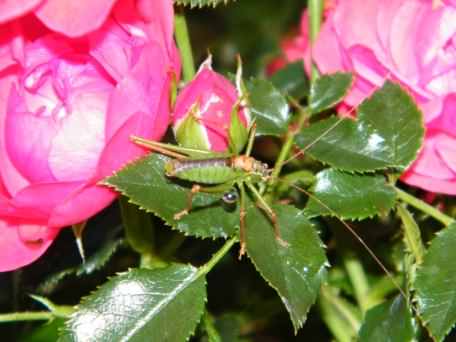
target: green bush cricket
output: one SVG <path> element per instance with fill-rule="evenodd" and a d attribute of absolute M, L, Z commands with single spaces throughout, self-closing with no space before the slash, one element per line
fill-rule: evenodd
<path fill-rule="evenodd" d="M 239 193 L 240 211 L 240 229 L 239 233 L 240 245 L 240 257 L 246 252 L 245 231 L 245 197 L 247 188 L 270 220 L 273 226 L 276 239 L 279 244 L 284 247 L 288 245 L 281 237 L 276 214 L 263 197 L 258 187 L 264 187 L 271 175 L 271 171 L 266 164 L 250 156 L 254 142 L 256 126 L 254 122 L 250 129 L 245 154 L 223 153 L 194 149 L 152 141 L 133 136 L 131 139 L 137 144 L 172 158 L 165 165 L 165 174 L 169 177 L 189 181 L 194 183 L 188 197 L 186 208 L 175 214 L 174 218 L 178 220 L 188 213 L 192 208 L 193 195 L 199 192 L 214 193 L 224 193 L 223 200 L 229 203 L 236 201 L 236 195 L 232 191 L 235 187 Z"/>

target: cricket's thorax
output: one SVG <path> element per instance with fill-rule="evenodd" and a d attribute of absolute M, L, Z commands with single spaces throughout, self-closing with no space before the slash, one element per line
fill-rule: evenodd
<path fill-rule="evenodd" d="M 171 160 L 165 164 L 165 171 L 167 176 L 179 178 L 185 180 L 206 184 L 219 184 L 236 180 L 248 174 L 255 174 L 265 178 L 269 175 L 267 165 L 260 162 L 249 156 L 235 156 L 226 158 L 216 158 L 192 160 Z"/>

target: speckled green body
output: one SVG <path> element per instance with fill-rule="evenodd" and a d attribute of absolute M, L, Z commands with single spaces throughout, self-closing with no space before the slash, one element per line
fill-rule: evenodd
<path fill-rule="evenodd" d="M 218 184 L 230 182 L 234 182 L 244 175 L 246 175 L 244 171 L 233 168 L 231 164 L 231 158 L 210 158 L 212 159 L 189 160 L 177 161 L 179 160 L 171 160 L 165 165 L 166 175 L 193 182 L 205 184 Z"/>

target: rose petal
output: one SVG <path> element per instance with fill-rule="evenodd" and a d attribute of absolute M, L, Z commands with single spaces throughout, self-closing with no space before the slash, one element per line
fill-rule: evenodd
<path fill-rule="evenodd" d="M 107 105 L 110 94 L 109 91 L 113 88 L 105 86 L 103 79 L 96 80 L 91 84 L 84 85 L 77 91 L 73 91 L 71 98 L 71 114 L 62 119 L 61 125 L 52 142 L 48 157 L 49 166 L 56 179 L 64 181 L 70 181 L 83 180 L 91 177 L 95 172 L 100 154 L 103 149 L 105 142 L 105 126 Z"/>
<path fill-rule="evenodd" d="M 11 200 L 10 210 L 12 208 L 15 210 L 10 215 L 17 218 L 20 217 L 38 222 L 43 225 L 48 225 L 48 219 L 54 208 L 64 201 L 65 201 L 85 186 L 84 182 L 56 182 L 50 183 L 33 184 L 19 191 Z M 64 224 L 60 226 L 66 226 Z"/>
<path fill-rule="evenodd" d="M 441 158 L 446 164 L 453 172 L 453 175 L 456 179 L 456 138 L 447 135 L 442 134 L 438 138 L 435 143 L 437 152 Z"/>
<path fill-rule="evenodd" d="M 411 172 L 406 172 L 400 179 L 409 185 L 414 186 L 422 189 L 443 194 L 456 195 L 456 178 L 445 180 L 433 178 L 434 177 L 423 176 L 419 174 Z"/>
<path fill-rule="evenodd" d="M 443 180 L 448 180 L 454 178 L 455 176 L 454 172 L 449 168 L 445 161 L 441 159 L 437 152 L 436 144 L 439 138 L 439 135 L 432 134 L 434 135 L 427 135 L 425 139 L 425 143 L 422 150 L 414 163 L 411 168 L 413 171 L 415 173 L 432 178 Z"/>
<path fill-rule="evenodd" d="M 56 205 L 49 218 L 48 223 L 50 227 L 62 227 L 80 223 L 95 215 L 108 206 L 118 195 L 116 192 L 109 188 L 104 186 L 94 184 L 90 184 L 80 188 L 58 204 Z"/>
<path fill-rule="evenodd" d="M 24 103 L 24 99 L 19 94 L 15 88 L 13 88 L 8 102 L 8 113 L 6 114 L 5 133 L 5 146 L 7 155 L 18 171 L 30 182 L 51 181 L 55 180 L 47 161 L 52 141 L 58 130 L 58 125 L 52 117 L 43 117 L 38 114 L 32 113 L 28 111 Z"/>
<path fill-rule="evenodd" d="M 137 7 L 140 13 L 147 24 L 148 36 L 153 39 L 158 39 L 159 45 L 166 47 L 169 55 L 170 55 L 174 45 L 173 40 L 173 33 L 174 25 L 173 20 L 174 16 L 173 7 L 173 2 L 170 0 L 153 1 L 147 0 L 137 0 Z"/>
<path fill-rule="evenodd" d="M 128 119 L 133 114 L 139 112 L 148 113 L 152 116 L 156 115 L 162 95 L 162 91 L 169 91 L 166 81 L 169 77 L 167 70 L 170 67 L 168 59 L 163 53 L 162 49 L 156 44 L 147 44 L 142 50 L 136 63 L 122 81 L 118 84 L 113 92 L 109 105 L 106 126 L 106 138 L 108 142 L 115 133 Z M 169 124 L 169 119 L 158 112 L 158 119 L 164 125 Z"/>
<path fill-rule="evenodd" d="M 8 224 L 6 221 L 0 220 L 0 272 L 11 271 L 31 263 L 40 257 L 48 248 L 55 238 L 58 233 L 59 229 L 53 229 L 42 226 L 30 225 L 20 225 Z"/>
<path fill-rule="evenodd" d="M 18 17 L 32 10 L 39 4 L 44 0 L 2 0 L 0 3 L 0 24 L 10 20 Z"/>
<path fill-rule="evenodd" d="M 64 34 L 70 37 L 78 37 L 83 35 L 100 27 L 104 22 L 116 0 L 55 0 L 46 0 L 35 12 L 38 18 L 50 29 Z"/>
<path fill-rule="evenodd" d="M 154 135 L 159 133 L 154 130 L 153 121 L 149 115 L 142 113 L 136 113 L 129 118 L 117 131 L 106 145 L 100 158 L 96 178 L 100 180 L 104 178 L 112 175 L 114 171 L 123 167 L 127 161 L 131 161 L 146 153 L 146 150 L 133 143 L 130 138 L 133 134 L 134 135 L 150 139 L 156 139 L 162 137 Z"/>

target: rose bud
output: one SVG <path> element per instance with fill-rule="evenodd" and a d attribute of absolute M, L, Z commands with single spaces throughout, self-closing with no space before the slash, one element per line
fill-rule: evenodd
<path fill-rule="evenodd" d="M 184 147 L 222 152 L 228 149 L 234 153 L 238 153 L 244 146 L 247 140 L 249 119 L 247 111 L 243 106 L 240 85 L 240 67 L 238 73 L 238 89 L 219 73 L 212 71 L 210 56 L 201 66 L 196 76 L 180 93 L 177 98 L 174 111 L 173 126 L 177 142 Z"/>

